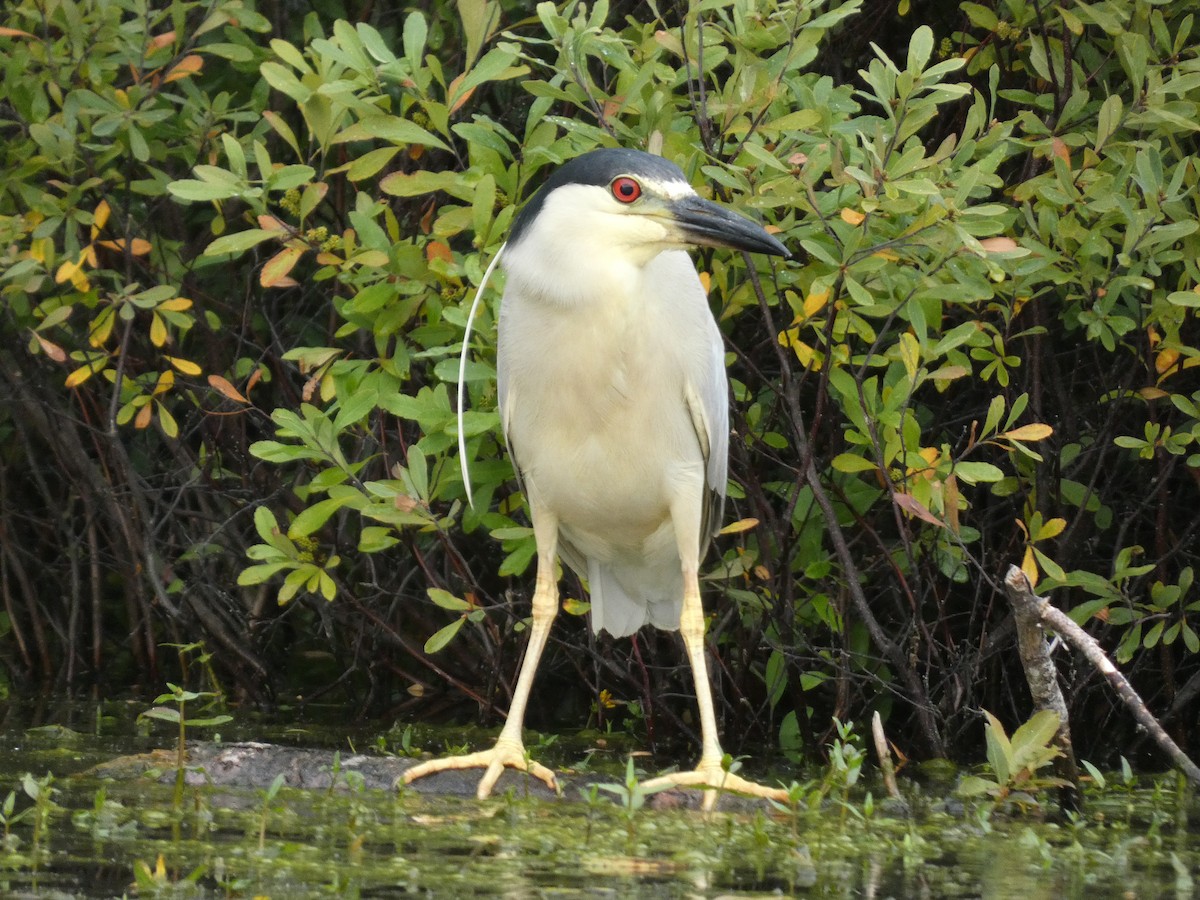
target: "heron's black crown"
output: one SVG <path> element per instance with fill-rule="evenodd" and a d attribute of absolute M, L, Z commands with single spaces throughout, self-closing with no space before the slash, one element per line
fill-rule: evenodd
<path fill-rule="evenodd" d="M 688 182 L 680 168 L 668 160 L 642 151 L 622 148 L 606 148 L 592 151 L 567 162 L 554 171 L 516 217 L 508 239 L 509 244 L 515 244 L 540 212 L 545 200 L 556 188 L 570 184 L 592 185 L 606 187 L 619 175 L 642 176 L 658 182 Z"/>

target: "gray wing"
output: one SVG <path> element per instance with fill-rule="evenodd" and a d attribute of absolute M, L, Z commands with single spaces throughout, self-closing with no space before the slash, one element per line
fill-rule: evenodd
<path fill-rule="evenodd" d="M 504 348 L 499 348 L 499 364 L 497 368 L 497 399 L 502 431 L 518 488 L 525 496 L 528 504 L 529 498 L 518 454 L 511 437 L 508 424 L 513 407 L 519 400 L 512 388 L 510 381 L 508 366 L 504 364 Z M 572 569 L 583 578 L 588 578 L 587 558 L 575 548 L 560 530 L 557 551 L 558 556 Z M 510 301 L 510 296 L 506 290 L 500 311 L 501 330 L 505 324 L 505 309 L 507 305 L 504 301 Z"/>
<path fill-rule="evenodd" d="M 695 382 L 686 386 L 686 398 L 689 410 L 706 465 L 706 493 L 702 507 L 700 559 L 704 556 L 710 541 L 721 530 L 728 469 L 729 425 L 728 385 L 724 361 L 724 344 L 714 322 L 705 370 Z"/>

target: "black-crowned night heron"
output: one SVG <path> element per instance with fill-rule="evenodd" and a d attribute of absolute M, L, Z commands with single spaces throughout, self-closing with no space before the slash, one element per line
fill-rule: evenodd
<path fill-rule="evenodd" d="M 527 758 L 522 738 L 523 718 L 536 670 L 558 607 L 556 553 L 589 583 L 593 629 L 624 637 L 646 624 L 681 632 L 694 675 L 702 735 L 701 757 L 695 771 L 668 774 L 645 785 L 706 786 L 783 800 L 786 792 L 745 780 L 724 770 L 706 664 L 698 566 L 712 536 L 719 530 L 727 479 L 728 395 L 723 343 L 699 277 L 683 247 L 705 245 L 788 256 L 784 246 L 755 223 L 698 196 L 676 165 L 645 152 L 608 148 L 583 155 L 555 171 L 519 214 L 501 256 L 507 274 L 498 332 L 498 397 L 503 431 L 529 506 L 537 547 L 537 567 L 530 636 L 506 723 L 492 750 L 428 761 L 407 771 L 405 783 L 440 770 L 484 767 L 476 795 L 486 798 L 505 766 L 527 771 L 555 788 L 554 772 Z M 710 808 L 717 792 L 709 790 L 704 805 Z"/>

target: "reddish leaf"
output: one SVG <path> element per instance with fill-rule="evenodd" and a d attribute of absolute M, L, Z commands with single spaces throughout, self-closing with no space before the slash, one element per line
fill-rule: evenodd
<path fill-rule="evenodd" d="M 170 71 L 164 79 L 167 83 L 178 80 L 197 74 L 202 70 L 204 62 L 203 58 L 196 54 L 190 54 L 181 59 Z"/>
<path fill-rule="evenodd" d="M 270 287 L 281 286 L 280 282 L 287 276 L 303 254 L 305 248 L 288 246 L 284 248 L 264 264 L 263 268 L 260 274 L 260 284 L 264 287 Z"/>
<path fill-rule="evenodd" d="M 44 353 L 52 360 L 60 363 L 66 361 L 67 356 L 64 350 L 58 345 L 46 339 L 35 332 L 34 336 L 39 343 Z"/>
<path fill-rule="evenodd" d="M 453 255 L 448 245 L 439 241 L 430 241 L 426 246 L 426 252 L 427 260 L 431 262 L 436 259 L 440 259 L 448 263 L 453 263 Z"/>
<path fill-rule="evenodd" d="M 227 398 L 239 403 L 248 404 L 249 400 L 238 391 L 230 381 L 219 374 L 210 374 L 207 379 L 210 386 L 219 393 Z"/>
<path fill-rule="evenodd" d="M 904 493 L 898 492 L 893 495 L 894 502 L 903 510 L 913 516 L 931 524 L 941 527 L 947 527 L 945 523 L 936 517 L 922 504 L 911 495 Z"/>

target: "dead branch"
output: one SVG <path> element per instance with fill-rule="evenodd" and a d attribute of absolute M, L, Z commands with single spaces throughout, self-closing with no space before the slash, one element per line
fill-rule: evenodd
<path fill-rule="evenodd" d="M 1138 722 L 1191 782 L 1200 785 L 1200 769 L 1164 730 L 1129 683 L 1092 637 L 1064 613 L 1051 605 L 1046 598 L 1034 594 L 1028 579 L 1018 567 L 1010 566 L 1005 578 L 1006 589 L 1015 609 L 1023 605 L 1032 611 L 1044 626 L 1054 631 L 1082 653 L 1104 676 L 1123 703 L 1129 708 Z"/>
<path fill-rule="evenodd" d="M 1057 679 L 1057 674 L 1043 630 L 1039 606 L 1050 604 L 1034 594 L 1027 578 L 1017 566 L 1010 566 L 1005 581 L 1006 592 L 1013 607 L 1022 664 L 1035 706 L 1039 709 L 1049 709 L 1058 716 L 1060 724 L 1052 742 L 1063 754 L 1055 760 L 1055 772 L 1069 784 L 1062 791 L 1061 800 L 1064 808 L 1075 811 L 1082 810 L 1082 794 L 1079 783 L 1079 772 L 1070 732 L 1068 709 Z"/>
<path fill-rule="evenodd" d="M 895 769 L 890 750 L 883 727 L 880 713 L 876 710 L 873 714 L 871 722 L 873 741 L 880 765 L 880 769 L 885 788 L 891 797 L 897 799 L 901 798 L 895 775 Z"/>

